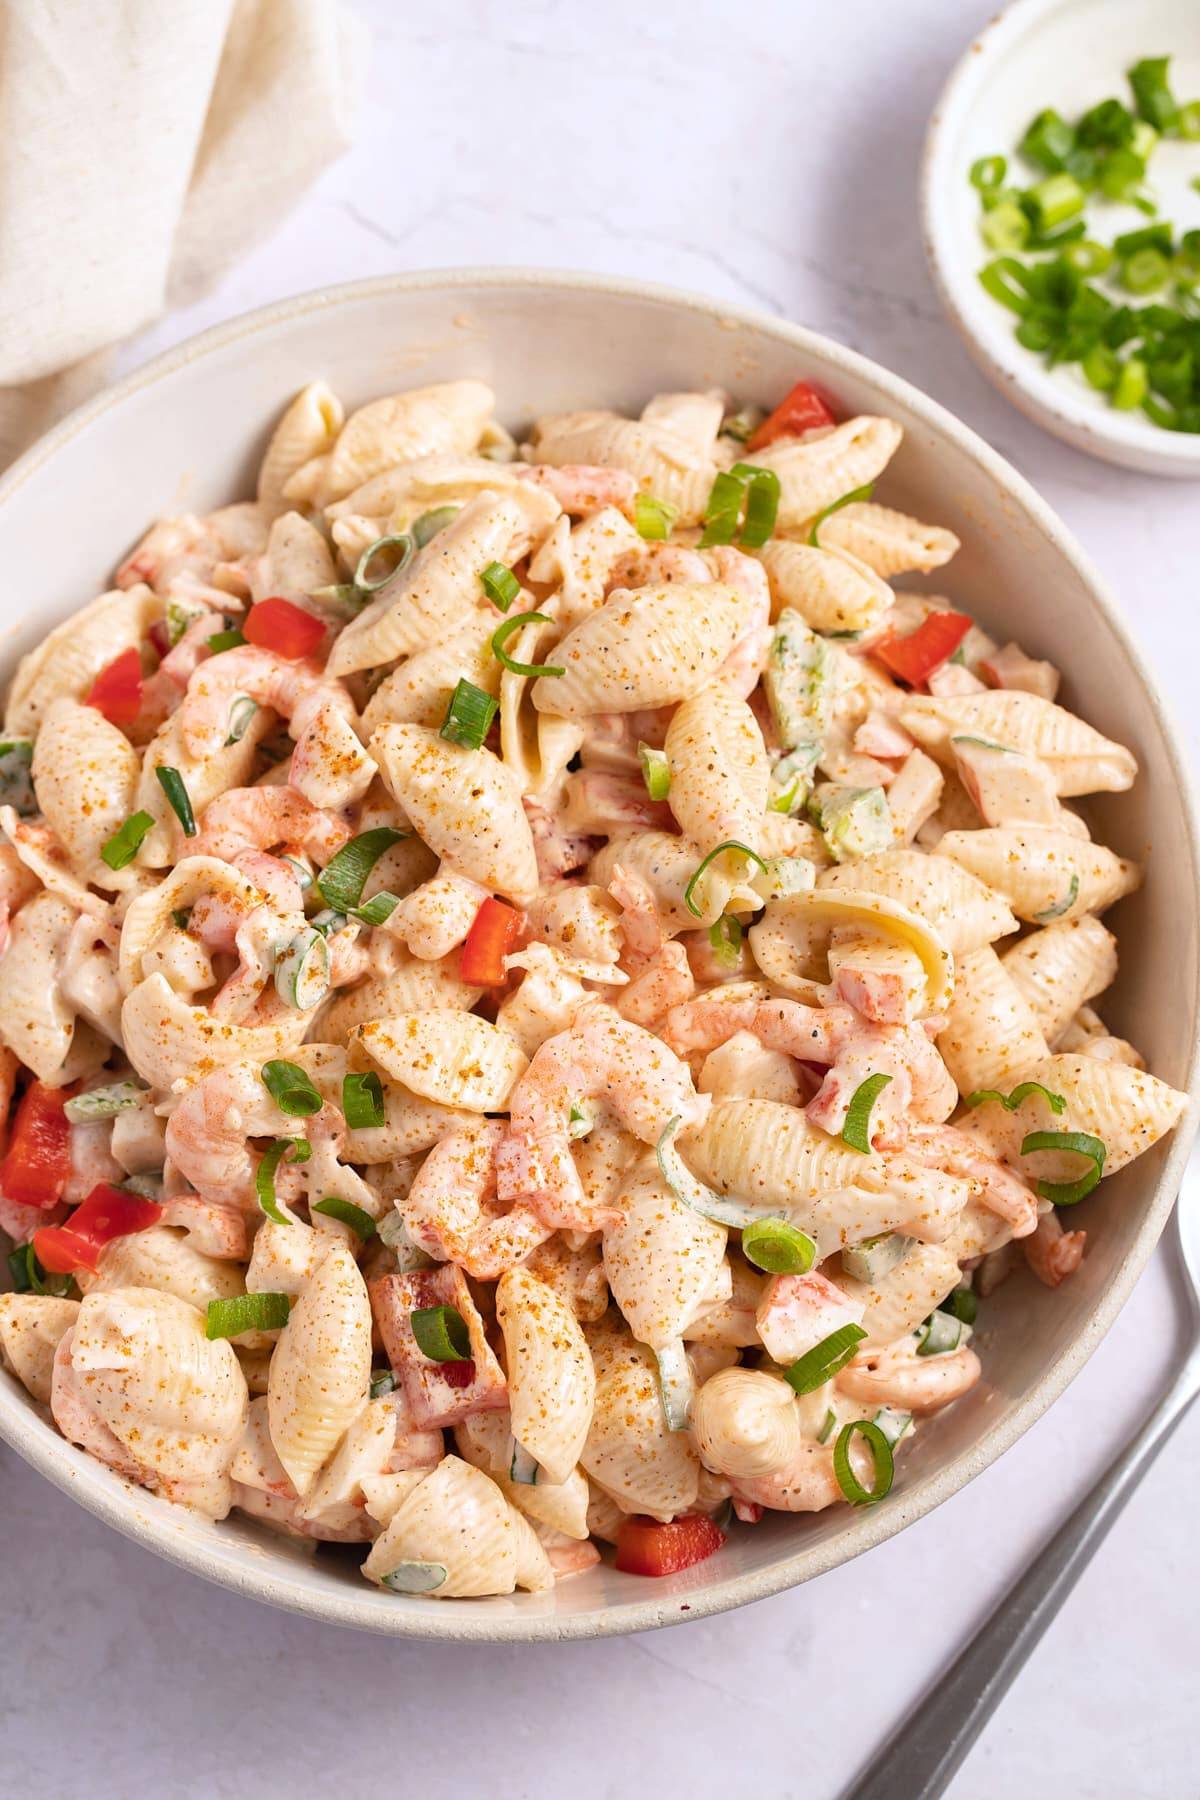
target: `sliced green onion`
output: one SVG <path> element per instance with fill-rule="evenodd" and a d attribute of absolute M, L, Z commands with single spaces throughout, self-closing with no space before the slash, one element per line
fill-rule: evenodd
<path fill-rule="evenodd" d="M 30 1241 L 15 1248 L 6 1258 L 15 1291 L 19 1293 L 32 1292 L 40 1296 L 61 1298 L 78 1296 L 78 1289 L 71 1275 L 50 1274 L 43 1269 L 35 1253 L 33 1243 Z"/>
<path fill-rule="evenodd" d="M 635 498 L 634 517 L 635 529 L 644 540 L 654 541 L 668 539 L 679 512 L 679 508 L 647 493 L 639 492 Z"/>
<path fill-rule="evenodd" d="M 311 590 L 311 598 L 344 611 L 352 615 L 363 609 L 367 602 L 367 594 L 352 583 L 331 584 Z"/>
<path fill-rule="evenodd" d="M 455 518 L 461 509 L 458 505 L 448 504 L 425 512 L 416 518 L 409 529 L 418 549 L 422 548 L 428 543 Z"/>
<path fill-rule="evenodd" d="M 774 470 L 753 464 L 736 463 L 730 473 L 742 480 L 746 489 L 745 517 L 738 542 L 746 548 L 760 548 L 767 543 L 774 533 L 781 496 L 780 478 Z"/>
<path fill-rule="evenodd" d="M 767 416 L 762 409 L 754 406 L 747 406 L 736 413 L 728 415 L 723 419 L 720 430 L 721 435 L 728 436 L 744 445 Z"/>
<path fill-rule="evenodd" d="M 329 1196 L 311 1205 L 310 1210 L 331 1217 L 348 1226 L 363 1240 L 370 1238 L 376 1231 L 376 1223 L 365 1210 L 351 1202 L 336 1196 Z"/>
<path fill-rule="evenodd" d="M 740 920 L 731 915 L 724 915 L 709 928 L 708 939 L 716 961 L 726 968 L 735 968 L 739 960 L 744 934 Z"/>
<path fill-rule="evenodd" d="M 1102 343 L 1096 343 L 1088 351 L 1082 360 L 1081 366 L 1085 378 L 1092 387 L 1103 392 L 1110 391 L 1116 384 L 1120 371 L 1120 363 L 1114 351 Z"/>
<path fill-rule="evenodd" d="M 348 914 L 331 908 L 325 908 L 311 916 L 308 922 L 312 928 L 327 937 L 335 934 L 345 928 L 348 922 Z"/>
<path fill-rule="evenodd" d="M 494 697 L 464 678 L 460 678 L 455 687 L 439 735 L 443 740 L 463 745 L 471 749 L 481 749 L 499 706 Z"/>
<path fill-rule="evenodd" d="M 986 212 L 980 222 L 980 232 L 984 242 L 992 251 L 1003 252 L 1022 249 L 1028 244 L 1032 234 L 1032 227 L 1028 216 L 1017 200 L 1003 203 Z"/>
<path fill-rule="evenodd" d="M 1121 283 L 1129 292 L 1140 295 L 1151 293 L 1165 287 L 1171 275 L 1171 264 L 1163 253 L 1155 249 L 1149 248 L 1137 252 L 1122 264 L 1120 274 Z"/>
<path fill-rule="evenodd" d="M 196 836 L 198 830 L 191 801 L 182 777 L 177 769 L 159 764 L 155 769 L 155 774 L 166 797 L 177 817 L 185 835 L 189 837 Z"/>
<path fill-rule="evenodd" d="M 874 1236 L 842 1249 L 841 1258 L 843 1272 L 851 1279 L 873 1286 L 904 1260 L 911 1248 L 913 1240 L 897 1232 L 886 1232 Z"/>
<path fill-rule="evenodd" d="M 207 648 L 215 655 L 245 645 L 247 641 L 240 628 L 231 627 L 214 634 L 207 639 Z"/>
<path fill-rule="evenodd" d="M 822 1444 L 826 1443 L 837 1426 L 837 1416 L 832 1408 L 828 1408 L 817 1436 L 817 1441 Z"/>
<path fill-rule="evenodd" d="M 1092 240 L 1085 239 L 1074 242 L 1063 249 L 1062 256 L 1067 265 L 1078 273 L 1087 276 L 1101 274 L 1111 267 L 1114 260 L 1114 252 L 1108 247 Z"/>
<path fill-rule="evenodd" d="M 1035 117 L 1019 144 L 1019 151 L 1026 160 L 1041 168 L 1051 172 L 1062 168 L 1066 158 L 1076 146 L 1076 132 L 1054 109 L 1047 109 Z"/>
<path fill-rule="evenodd" d="M 744 1229 L 741 1241 L 742 1254 L 752 1265 L 771 1274 L 800 1275 L 807 1273 L 816 1259 L 817 1246 L 810 1236 L 780 1217 L 758 1220 Z"/>
<path fill-rule="evenodd" d="M 211 618 L 212 610 L 205 602 L 174 597 L 167 600 L 165 611 L 165 624 L 168 644 L 173 647 L 178 644 L 192 624 L 201 619 Z"/>
<path fill-rule="evenodd" d="M 572 1139 L 581 1139 L 589 1134 L 595 1123 L 594 1115 L 590 1112 L 573 1103 L 569 1110 L 568 1121 L 568 1136 Z"/>
<path fill-rule="evenodd" d="M 1023 1140 L 1020 1153 L 1024 1155 L 1043 1150 L 1075 1153 L 1089 1159 L 1093 1165 L 1081 1179 L 1074 1183 L 1055 1183 L 1039 1180 L 1037 1184 L 1038 1195 L 1058 1206 L 1075 1205 L 1093 1191 L 1102 1177 L 1106 1155 L 1106 1147 L 1102 1140 L 1092 1134 L 1068 1131 L 1040 1131 L 1028 1134 Z"/>
<path fill-rule="evenodd" d="M 954 1352 L 960 1345 L 963 1327 L 961 1320 L 953 1314 L 936 1309 L 923 1323 L 916 1354 L 922 1358 Z"/>
<path fill-rule="evenodd" d="M 414 1310 L 410 1316 L 410 1324 L 418 1347 L 428 1359 L 438 1362 L 470 1360 L 472 1354 L 469 1332 L 465 1321 L 458 1309 L 450 1305 L 442 1305 Z"/>
<path fill-rule="evenodd" d="M 395 1390 L 397 1386 L 396 1378 L 391 1368 L 373 1370 L 369 1384 L 369 1399 L 378 1399 Z"/>
<path fill-rule="evenodd" d="M 27 1242 L 16 1247 L 5 1256 L 12 1284 L 12 1292 L 25 1293 L 31 1291 L 32 1285 L 28 1258 L 32 1253 L 32 1242 Z"/>
<path fill-rule="evenodd" d="M 842 1140 L 851 1148 L 864 1154 L 871 1154 L 870 1128 L 871 1114 L 876 1097 L 894 1077 L 884 1073 L 877 1073 L 868 1077 L 856 1090 L 850 1101 L 841 1134 Z"/>
<path fill-rule="evenodd" d="M 1069 911 L 1077 899 L 1079 890 L 1079 879 L 1077 874 L 1072 874 L 1067 894 L 1063 900 L 1042 912 L 1033 914 L 1036 922 L 1043 923 L 1048 922 L 1062 916 Z"/>
<path fill-rule="evenodd" d="M 310 926 L 295 936 L 276 959 L 274 978 L 276 991 L 286 1004 L 300 1011 L 307 1011 L 319 1004 L 329 990 L 331 963 L 329 946 L 325 934 Z"/>
<path fill-rule="evenodd" d="M 966 1097 L 966 1104 L 972 1108 L 987 1102 L 998 1102 L 1007 1112 L 1013 1112 L 1029 1095 L 1038 1094 L 1046 1101 L 1053 1113 L 1060 1115 L 1064 1112 L 1066 1103 L 1063 1096 L 1053 1093 L 1037 1081 L 1027 1080 L 1017 1085 L 1007 1096 L 995 1089 L 976 1090 Z"/>
<path fill-rule="evenodd" d="M 669 1431 L 682 1431 L 688 1428 L 695 1395 L 695 1379 L 683 1340 L 677 1339 L 655 1349 L 658 1367 L 660 1395 L 665 1420 Z"/>
<path fill-rule="evenodd" d="M 913 1423 L 912 1413 L 889 1407 L 882 1407 L 877 1412 L 871 1422 L 875 1424 L 893 1449 L 911 1428 Z"/>
<path fill-rule="evenodd" d="M 1144 402 L 1149 390 L 1148 370 L 1145 361 L 1132 356 L 1123 366 L 1112 395 L 1112 405 L 1119 410 L 1134 410 Z"/>
<path fill-rule="evenodd" d="M 307 1117 L 318 1113 L 323 1103 L 321 1096 L 304 1069 L 291 1062 L 272 1058 L 261 1067 L 260 1076 L 276 1105 L 288 1116 Z"/>
<path fill-rule="evenodd" d="M 819 532 L 821 524 L 836 512 L 851 504 L 870 499 L 874 489 L 874 482 L 872 481 L 849 491 L 831 503 L 819 512 L 814 519 L 808 535 L 808 544 L 813 547 L 819 547 Z"/>
<path fill-rule="evenodd" d="M 1029 313 L 1032 304 L 1025 282 L 1025 271 L 1020 263 L 1011 257 L 1001 256 L 988 263 L 978 274 L 979 282 L 989 294 L 1012 311 L 1023 316 Z"/>
<path fill-rule="evenodd" d="M 845 1498 L 853 1505 L 873 1504 L 883 1499 L 891 1489 L 894 1477 L 894 1460 L 892 1448 L 884 1431 L 875 1422 L 861 1419 L 846 1424 L 839 1433 L 834 1452 L 834 1474 Z M 874 1486 L 869 1490 L 859 1482 L 850 1464 L 850 1444 L 855 1433 L 860 1434 L 871 1450 L 874 1468 Z"/>
<path fill-rule="evenodd" d="M 406 1561 L 400 1563 L 380 1578 L 381 1584 L 392 1592 L 408 1594 L 423 1594 L 433 1592 L 445 1584 L 449 1573 L 444 1565 L 426 1561 Z"/>
<path fill-rule="evenodd" d="M 678 1200 L 712 1222 L 744 1230 L 764 1216 L 761 1210 L 746 1203 L 723 1196 L 709 1188 L 688 1170 L 673 1140 L 681 1122 L 678 1115 L 670 1120 L 660 1136 L 656 1146 L 657 1161 L 664 1181 Z"/>
<path fill-rule="evenodd" d="M 970 167 L 969 178 L 972 185 L 981 191 L 998 187 L 1003 183 L 1007 170 L 1007 160 L 999 154 L 977 158 Z"/>
<path fill-rule="evenodd" d="M 848 1324 L 840 1327 L 803 1355 L 784 1372 L 784 1378 L 798 1395 L 804 1395 L 822 1386 L 845 1367 L 855 1354 L 859 1345 L 867 1336 L 866 1330 L 858 1324 Z"/>
<path fill-rule="evenodd" d="M 399 904 L 399 897 L 387 890 L 380 890 L 368 901 L 357 907 L 351 909 L 351 916 L 370 926 L 375 927 L 384 925 Z"/>
<path fill-rule="evenodd" d="M 509 1480 L 516 1485 L 536 1485 L 540 1471 L 537 1460 L 513 1437 L 509 1466 Z"/>
<path fill-rule="evenodd" d="M 520 583 L 511 568 L 497 561 L 492 561 L 481 571 L 479 579 L 487 598 L 502 612 L 506 613 L 520 593 Z"/>
<path fill-rule="evenodd" d="M 1170 89 L 1168 78 L 1169 57 L 1144 58 L 1127 71 L 1127 78 L 1133 91 L 1136 106 L 1139 116 L 1161 133 L 1169 132 L 1177 125 L 1179 118 L 1179 107 Z"/>
<path fill-rule="evenodd" d="M 250 696 L 241 695 L 234 698 L 230 708 L 228 724 L 228 732 L 225 742 L 225 748 L 241 741 L 259 709 L 257 704 Z"/>
<path fill-rule="evenodd" d="M 940 1310 L 948 1313 L 965 1324 L 974 1325 L 978 1315 L 978 1298 L 970 1286 L 962 1285 L 954 1289 L 940 1304 Z"/>
<path fill-rule="evenodd" d="M 669 794 L 671 777 L 669 763 L 665 752 L 638 742 L 638 755 L 645 787 L 651 800 L 658 802 L 666 800 Z"/>
<path fill-rule="evenodd" d="M 360 904 L 363 886 L 383 852 L 410 834 L 395 828 L 380 826 L 358 835 L 341 848 L 322 871 L 317 883 L 321 896 L 330 908 L 347 914 Z"/>
<path fill-rule="evenodd" d="M 367 1129 L 380 1127 L 386 1122 L 381 1078 L 378 1073 L 371 1071 L 363 1074 L 346 1074 L 342 1084 L 342 1109 L 349 1129 Z"/>
<path fill-rule="evenodd" d="M 40 811 L 31 776 L 32 739 L 8 739 L 0 743 L 0 804 L 9 804 L 22 817 L 34 817 Z"/>
<path fill-rule="evenodd" d="M 744 483 L 729 471 L 720 471 L 716 476 L 707 501 L 704 517 L 704 530 L 700 540 L 700 547 L 732 544 L 736 539 L 744 497 Z"/>
<path fill-rule="evenodd" d="M 276 1197 L 275 1183 L 278 1166 L 290 1151 L 294 1162 L 305 1163 L 311 1156 L 311 1146 L 304 1139 L 280 1139 L 271 1144 L 261 1158 L 255 1176 L 255 1188 L 260 1209 L 277 1224 L 295 1223 L 294 1219 L 283 1211 Z"/>
<path fill-rule="evenodd" d="M 63 1107 L 64 1115 L 69 1123 L 80 1124 L 110 1118 L 144 1103 L 148 1096 L 147 1088 L 132 1080 L 124 1080 L 116 1083 L 92 1089 L 70 1098 Z"/>
<path fill-rule="evenodd" d="M 125 821 L 114 835 L 105 842 L 101 849 L 101 858 L 111 870 L 117 871 L 125 867 L 133 860 L 145 838 L 154 826 L 155 822 L 152 814 L 146 811 L 138 811 Z"/>
<path fill-rule="evenodd" d="M 250 1330 L 273 1330 L 287 1326 L 290 1308 L 289 1295 L 279 1292 L 256 1292 L 215 1299 L 207 1304 L 205 1334 L 209 1340 L 233 1337 Z"/>
<path fill-rule="evenodd" d="M 1080 184 L 1069 173 L 1059 172 L 1049 176 L 1029 190 L 1025 197 L 1025 203 L 1037 228 L 1046 232 L 1083 212 L 1087 199 Z"/>
<path fill-rule="evenodd" d="M 552 622 L 549 616 L 540 612 L 533 611 L 519 614 L 506 619 L 493 635 L 491 642 L 492 652 L 503 667 L 516 674 L 529 677 L 557 677 L 565 674 L 565 669 L 560 666 L 527 664 L 518 662 L 511 658 L 503 648 L 507 640 L 525 625 L 532 622 Z"/>
<path fill-rule="evenodd" d="M 298 883 L 302 891 L 306 891 L 312 886 L 314 877 L 312 868 L 294 856 L 283 856 L 279 859 L 288 864 L 295 872 Z"/>
<path fill-rule="evenodd" d="M 767 872 L 767 863 L 756 851 L 736 840 L 726 840 L 707 853 L 691 876 L 684 891 L 684 901 L 688 910 L 697 918 L 702 917 L 703 909 L 694 904 L 692 897 L 699 881 L 713 860 L 726 852 L 732 851 L 745 856 L 755 863 L 762 872 Z"/>
<path fill-rule="evenodd" d="M 356 566 L 353 585 L 365 593 L 373 593 L 384 586 L 404 570 L 416 551 L 416 541 L 410 532 L 381 537 L 363 551 Z M 389 547 L 396 547 L 399 553 L 392 568 L 377 580 L 370 580 L 367 575 L 370 565 L 377 555 Z"/>

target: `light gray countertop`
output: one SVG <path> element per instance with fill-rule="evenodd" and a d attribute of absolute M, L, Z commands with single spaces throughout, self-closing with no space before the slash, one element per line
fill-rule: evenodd
<path fill-rule="evenodd" d="M 583 1800 L 751 1794 L 829 1800 L 922 1690 L 1147 1409 L 1170 1364 L 1179 1315 L 1161 1251 L 1108 1338 L 1067 1394 L 1001 1463 L 903 1535 L 816 1583 L 738 1613 L 627 1641 L 494 1651 L 384 1642 L 277 1614 L 204 1585 L 117 1537 L 0 1448 L 0 1516 L 5 1521 L 0 1729 L 6 1786 L 31 1800 L 69 1794 L 231 1797 L 392 1792 L 435 1800 L 479 1790 L 502 1800 L 562 1793 Z M 763 0 L 755 7 L 696 0 L 443 4 L 357 0 L 373 39 L 357 143 L 286 223 L 203 303 L 172 315 L 125 352 L 125 368 L 217 319 L 322 282 L 449 264 L 538 264 L 642 276 L 777 311 L 847 342 L 917 383 L 979 430 L 1039 487 L 1075 531 L 1124 604 L 1196 748 L 1197 489 L 1092 463 L 1025 422 L 976 372 L 940 313 L 920 250 L 915 194 L 922 134 L 940 84 L 991 0 Z M 975 1800 L 1060 1793 L 1072 1800 L 1147 1800 L 1192 1786 L 1197 1625 L 1194 1495 L 1200 1480 L 1200 1418 L 1192 1419 L 1150 1476 L 952 1789 Z"/>

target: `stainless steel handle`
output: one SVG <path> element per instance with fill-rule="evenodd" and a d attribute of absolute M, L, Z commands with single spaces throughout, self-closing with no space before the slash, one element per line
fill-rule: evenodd
<path fill-rule="evenodd" d="M 1139 1432 L 1062 1525 L 910 1717 L 895 1732 L 844 1796 L 844 1800 L 933 1800 L 942 1795 L 1011 1684 L 1048 1627 L 1138 1483 L 1200 1390 L 1200 1345 L 1194 1347 L 1174 1380 Z"/>

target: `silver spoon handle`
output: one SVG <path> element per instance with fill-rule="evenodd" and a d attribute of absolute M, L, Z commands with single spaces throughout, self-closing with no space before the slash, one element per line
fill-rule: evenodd
<path fill-rule="evenodd" d="M 1194 1348 L 1168 1390 L 1133 1438 L 1003 1598 L 954 1663 L 868 1765 L 843 1800 L 933 1800 L 942 1795 L 1011 1684 L 1048 1627 L 1131 1494 L 1200 1389 L 1200 1348 Z"/>

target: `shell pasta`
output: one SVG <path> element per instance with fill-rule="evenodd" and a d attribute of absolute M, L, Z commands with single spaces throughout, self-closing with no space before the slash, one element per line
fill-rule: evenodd
<path fill-rule="evenodd" d="M 1103 1019 L 1120 952 L 1105 912 L 1142 881 L 1138 865 L 1092 837 L 1085 799 L 1134 785 L 1136 759 L 1058 702 L 1059 672 L 903 576 L 953 587 L 954 534 L 883 503 L 901 427 L 881 417 L 839 419 L 803 381 L 767 416 L 718 391 L 658 394 L 635 419 L 599 408 L 536 420 L 514 439 L 483 380 L 461 379 L 345 406 L 319 381 L 285 405 L 249 500 L 154 522 L 112 580 L 20 663 L 9 688 L 0 758 L 0 1212 L 11 1279 L 0 1299 L 0 1362 L 71 1443 L 166 1502 L 304 1540 L 359 1546 L 363 1576 L 386 1592 L 441 1599 L 546 1591 L 608 1553 L 630 1575 L 674 1574 L 764 1516 L 884 1501 L 912 1433 L 987 1377 L 972 1337 L 979 1307 L 1015 1262 L 1054 1288 L 1087 1256 L 1089 1194 L 1174 1127 L 1186 1104 Z"/>

